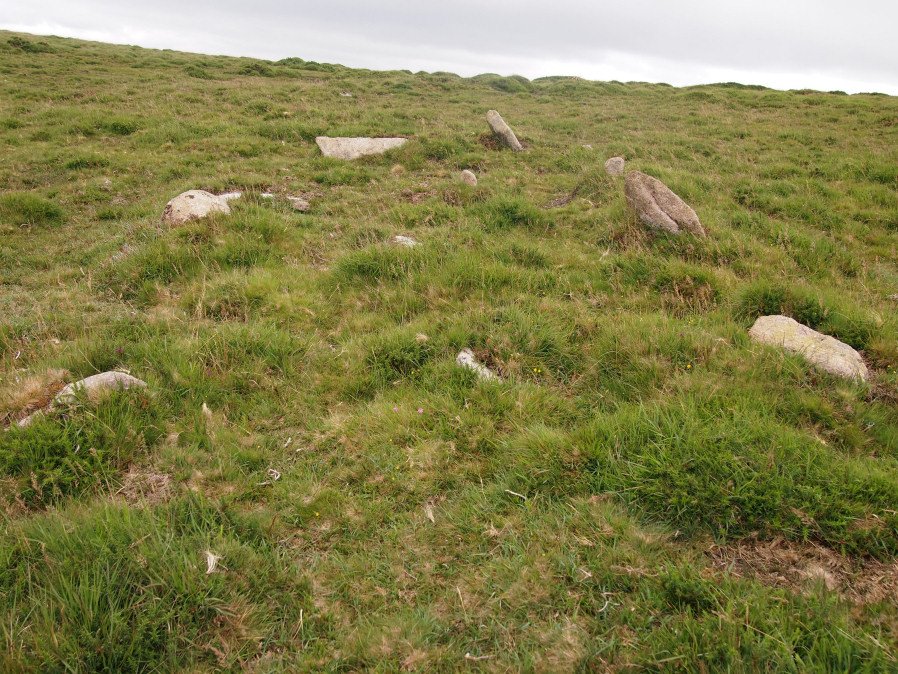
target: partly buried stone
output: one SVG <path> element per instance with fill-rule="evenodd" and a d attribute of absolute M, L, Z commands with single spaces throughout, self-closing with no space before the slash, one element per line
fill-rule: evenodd
<path fill-rule="evenodd" d="M 477 186 L 478 182 L 477 176 L 475 175 L 473 171 L 465 169 L 460 174 L 460 179 L 466 184 L 473 187 Z"/>
<path fill-rule="evenodd" d="M 57 406 L 70 404 L 76 401 L 79 395 L 85 395 L 91 402 L 95 403 L 102 399 L 104 395 L 116 390 L 123 390 L 131 388 L 144 388 L 148 385 L 143 381 L 124 372 L 116 371 L 109 371 L 93 375 L 68 385 L 59 391 L 47 407 L 22 419 L 17 423 L 21 427 L 26 427 L 47 410 Z"/>
<path fill-rule="evenodd" d="M 102 396 L 111 391 L 133 388 L 143 388 L 147 386 L 145 382 L 124 372 L 116 371 L 109 371 L 93 375 L 68 385 L 59 392 L 54 399 L 54 404 L 66 404 L 74 401 L 82 392 L 93 402 L 97 402 Z"/>
<path fill-rule="evenodd" d="M 332 137 L 321 136 L 316 138 L 316 143 L 324 156 L 334 158 L 346 160 L 353 160 L 365 156 L 381 154 L 389 150 L 401 147 L 407 143 L 407 138 L 401 138 Z"/>
<path fill-rule="evenodd" d="M 310 210 L 311 206 L 309 202 L 305 199 L 301 197 L 295 196 L 289 196 L 285 198 L 291 204 L 292 208 L 300 212 L 306 212 Z"/>
<path fill-rule="evenodd" d="M 487 120 L 490 127 L 494 134 L 508 147 L 514 151 L 518 152 L 523 150 L 523 147 L 513 131 L 496 110 L 489 110 L 487 114 Z"/>
<path fill-rule="evenodd" d="M 637 171 L 632 171 L 625 176 L 625 195 L 628 203 L 635 211 L 643 223 L 652 228 L 661 230 L 673 234 L 679 234 L 682 229 L 700 237 L 707 236 L 695 211 L 658 179 Z"/>
<path fill-rule="evenodd" d="M 472 371 L 482 380 L 500 380 L 499 376 L 483 364 L 479 362 L 471 349 L 465 348 L 457 355 L 456 362 L 459 366 Z"/>
<path fill-rule="evenodd" d="M 412 248 L 419 245 L 418 241 L 411 237 L 406 236 L 402 235 L 395 235 L 391 240 L 394 244 L 408 248 Z"/>
<path fill-rule="evenodd" d="M 168 202 L 163 212 L 162 219 L 163 223 L 170 225 L 181 225 L 190 221 L 200 219 L 216 213 L 229 214 L 230 210 L 228 200 L 235 197 L 229 194 L 224 197 L 218 196 L 202 190 L 190 190 L 179 195 Z"/>
<path fill-rule="evenodd" d="M 764 344 L 779 347 L 789 352 L 799 354 L 815 366 L 833 375 L 856 380 L 867 381 L 868 371 L 859 353 L 850 346 L 830 336 L 818 332 L 788 317 L 780 315 L 759 317 L 749 331 L 749 335 L 754 341 Z"/>
<path fill-rule="evenodd" d="M 625 160 L 621 157 L 612 157 L 605 162 L 604 167 L 607 174 L 611 176 L 619 176 L 623 175 L 625 166 Z"/>

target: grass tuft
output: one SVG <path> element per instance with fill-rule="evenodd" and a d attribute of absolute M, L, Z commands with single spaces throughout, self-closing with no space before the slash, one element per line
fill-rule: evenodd
<path fill-rule="evenodd" d="M 14 193 L 0 194 L 0 221 L 6 224 L 17 225 L 25 224 L 38 226 L 43 225 L 61 225 L 64 220 L 63 210 L 55 203 L 31 193 Z"/>

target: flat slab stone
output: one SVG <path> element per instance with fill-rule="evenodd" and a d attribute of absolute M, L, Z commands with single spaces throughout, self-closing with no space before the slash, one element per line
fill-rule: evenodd
<path fill-rule="evenodd" d="M 523 147 L 513 131 L 496 110 L 489 110 L 486 117 L 489 125 L 494 134 L 508 147 L 516 152 L 522 151 Z"/>
<path fill-rule="evenodd" d="M 684 230 L 696 236 L 705 237 L 706 233 L 695 211 L 658 179 L 637 171 L 632 171 L 625 176 L 625 195 L 628 203 L 643 223 L 654 229 L 665 231 L 672 234 L 678 234 Z"/>
<path fill-rule="evenodd" d="M 229 214 L 230 210 L 227 199 L 202 190 L 190 190 L 179 195 L 169 201 L 165 207 L 162 217 L 163 223 L 174 226 L 181 225 L 187 222 L 203 218 L 216 213 Z"/>
<path fill-rule="evenodd" d="M 342 137 L 326 137 L 322 136 L 316 138 L 316 143 L 324 156 L 338 159 L 351 160 L 365 156 L 381 154 L 387 151 L 401 147 L 406 144 L 408 139 L 396 137 L 392 138 Z"/>
<path fill-rule="evenodd" d="M 830 336 L 818 332 L 788 317 L 780 315 L 759 317 L 749 331 L 750 338 L 756 342 L 781 348 L 789 352 L 799 354 L 815 366 L 831 374 L 845 378 L 866 381 L 868 377 L 868 370 L 859 353 L 850 346 Z"/>

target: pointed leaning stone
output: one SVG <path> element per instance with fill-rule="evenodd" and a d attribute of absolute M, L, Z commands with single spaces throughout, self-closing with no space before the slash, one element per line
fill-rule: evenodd
<path fill-rule="evenodd" d="M 487 120 L 490 127 L 494 134 L 508 147 L 516 152 L 522 151 L 523 147 L 513 131 L 496 110 L 489 110 L 487 114 Z"/>

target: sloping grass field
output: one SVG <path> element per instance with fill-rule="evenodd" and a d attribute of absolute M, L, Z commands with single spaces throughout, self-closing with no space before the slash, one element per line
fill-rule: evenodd
<path fill-rule="evenodd" d="M 275 63 L 0 33 L 0 423 L 0 672 L 243 671 L 898 671 L 898 99 L 880 95 L 777 91 L 731 84 L 680 89 L 659 85 L 355 70 L 291 58 Z M 795 356 L 750 342 L 747 327 L 766 314 L 787 314 L 860 350 L 872 374 L 866 385 L 830 377 Z M 662 180 L 695 208 L 710 236 L 652 234 L 628 211 L 621 179 L 606 176 L 602 163 L 613 155 Z M 111 369 L 125 369 L 149 385 L 51 412 L 24 429 L 16 423 L 69 382 Z M 170 229 L 159 220 L 167 200 L 188 189 L 245 191 L 230 213 Z M 404 148 L 350 163 L 323 158 L 315 136 L 408 136 Z M 522 154 L 498 148 L 484 120 L 490 108 L 499 110 L 526 145 Z M 468 347 L 503 380 L 481 381 L 454 361 Z M 308 214 L 291 209 L 288 194 L 310 199 Z M 398 233 L 420 241 L 413 249 L 389 242 Z M 477 188 L 459 181 L 461 169 L 476 171 Z"/>

